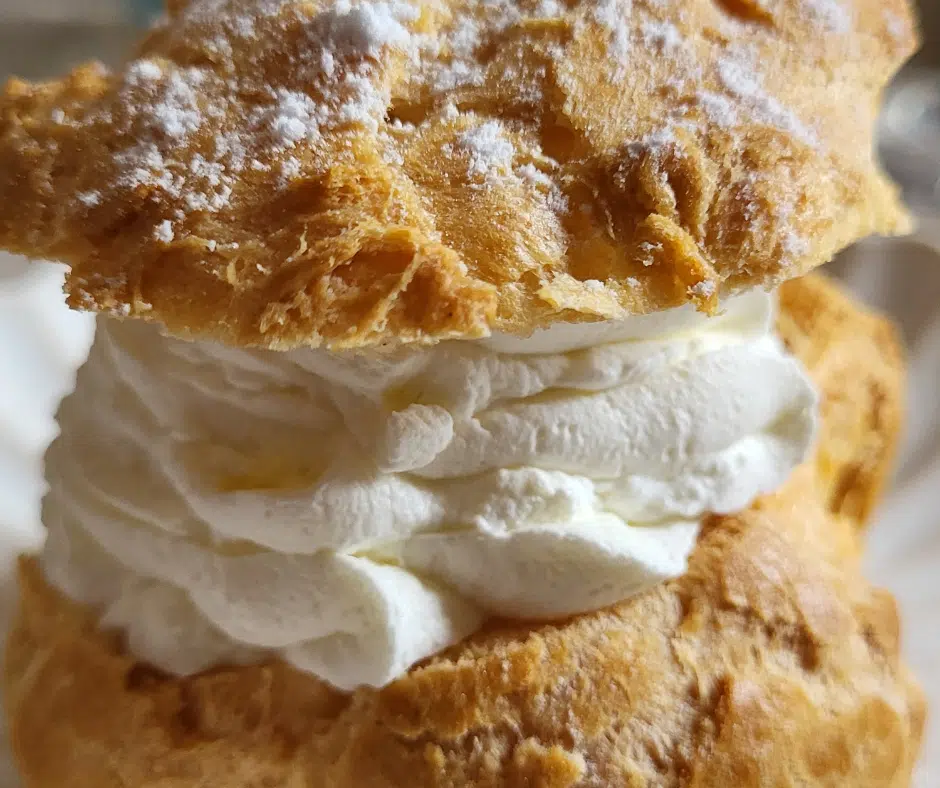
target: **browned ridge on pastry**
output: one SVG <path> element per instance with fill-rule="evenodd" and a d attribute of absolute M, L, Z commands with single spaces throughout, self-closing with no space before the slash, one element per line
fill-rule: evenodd
<path fill-rule="evenodd" d="M 124 654 L 118 636 L 100 632 L 94 612 L 68 600 L 46 584 L 33 560 L 21 565 L 22 601 L 6 655 L 5 694 L 14 747 L 29 788 L 580 788 L 646 787 L 657 788 L 903 788 L 908 785 L 924 722 L 924 700 L 899 659 L 898 619 L 892 597 L 867 585 L 859 570 L 860 532 L 888 470 L 900 423 L 901 362 L 894 334 L 885 321 L 862 312 L 824 280 L 812 277 L 783 286 L 780 333 L 812 373 L 823 395 L 823 430 L 817 454 L 780 490 L 737 517 L 713 517 L 705 526 L 685 575 L 608 609 L 553 625 L 528 626 L 493 623 L 484 631 L 416 668 L 389 687 L 346 695 L 282 663 L 215 670 L 183 679 L 163 675 Z"/>
<path fill-rule="evenodd" d="M 17 252 L 61 260 L 72 266 L 67 286 L 71 306 L 159 320 L 175 332 L 276 348 L 304 345 L 343 347 L 479 336 L 493 329 L 523 333 L 551 321 L 615 319 L 692 302 L 712 313 L 722 294 L 754 285 L 767 286 L 803 273 L 863 235 L 904 230 L 906 219 L 895 192 L 872 159 L 872 132 L 880 91 L 914 46 L 913 20 L 904 0 L 389 0 L 383 3 L 276 0 L 171 0 L 167 17 L 115 74 L 93 64 L 45 85 L 10 81 L 0 99 L 0 245 Z"/>

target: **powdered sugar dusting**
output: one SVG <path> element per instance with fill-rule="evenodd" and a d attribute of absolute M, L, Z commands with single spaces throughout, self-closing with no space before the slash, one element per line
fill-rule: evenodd
<path fill-rule="evenodd" d="M 563 214 L 568 212 L 569 208 L 568 199 L 553 178 L 534 164 L 530 162 L 515 168 L 515 175 L 527 186 L 544 194 L 548 207 L 556 214 Z M 558 163 L 544 156 L 540 158 L 542 164 L 556 170 Z"/>
<path fill-rule="evenodd" d="M 677 103 L 667 124 L 638 144 L 643 148 L 660 148 L 664 143 L 674 141 L 669 137 L 672 127 L 684 127 L 695 133 L 701 132 L 701 126 L 688 116 L 696 105 L 710 125 L 731 131 L 747 123 L 763 124 L 787 133 L 809 146 L 818 146 L 816 134 L 789 108 L 764 88 L 758 66 L 749 50 L 742 48 L 725 48 L 715 61 L 720 92 L 703 86 L 692 90 L 695 104 Z M 677 25 L 667 21 L 646 20 L 640 26 L 643 44 L 667 57 L 671 75 L 665 85 L 680 92 L 689 92 L 690 87 L 702 82 L 703 72 Z"/>
<path fill-rule="evenodd" d="M 227 205 L 244 157 L 240 135 L 221 131 L 215 127 L 226 115 L 225 97 L 212 102 L 207 99 L 209 83 L 219 78 L 210 71 L 197 68 L 180 68 L 171 63 L 161 64 L 145 58 L 132 63 L 125 74 L 124 85 L 119 96 L 127 111 L 127 130 L 135 142 L 113 156 L 119 172 L 115 187 L 119 189 L 134 189 L 141 186 L 159 190 L 176 199 L 182 199 L 188 210 L 219 211 Z M 193 153 L 188 161 L 179 157 L 192 136 L 210 131 L 205 153 Z M 166 227 L 160 226 L 153 233 L 163 241 L 167 235 Z M 109 120 L 106 116 L 92 119 L 98 122 Z"/>
<path fill-rule="evenodd" d="M 516 169 L 516 174 L 525 181 L 533 185 L 540 186 L 551 189 L 555 186 L 554 182 L 551 177 L 540 170 L 532 163 L 528 163 Z"/>
<path fill-rule="evenodd" d="M 887 31 L 894 41 L 899 43 L 904 41 L 908 34 L 908 26 L 905 20 L 898 14 L 890 9 L 884 9 L 883 16 Z"/>
<path fill-rule="evenodd" d="M 203 116 L 199 106 L 196 89 L 204 75 L 197 69 L 187 69 L 184 73 L 174 72 L 167 79 L 163 95 L 157 107 L 156 122 L 166 136 L 175 139 L 181 139 L 198 130 L 203 122 Z"/>
<path fill-rule="evenodd" d="M 199 104 L 199 89 L 208 73 L 198 68 L 175 69 L 166 72 L 156 63 L 147 59 L 134 62 L 129 68 L 125 80 L 128 98 L 133 101 L 138 90 L 146 94 L 150 102 L 145 111 L 140 112 L 139 117 L 151 138 L 158 133 L 175 140 L 180 141 L 199 129 L 205 119 Z"/>
<path fill-rule="evenodd" d="M 320 137 L 320 123 L 325 113 L 325 108 L 304 93 L 282 89 L 277 92 L 277 101 L 266 114 L 266 121 L 278 145 L 286 148 L 293 147 L 302 140 L 315 141 Z"/>
<path fill-rule="evenodd" d="M 825 26 L 828 30 L 841 34 L 846 34 L 852 29 L 853 23 L 852 14 L 848 6 L 844 4 L 844 0 L 802 0 L 803 6 L 808 14 L 816 21 Z"/>
<path fill-rule="evenodd" d="M 156 226 L 154 233 L 154 237 L 158 240 L 165 243 L 169 243 L 174 240 L 175 234 L 172 222 L 168 220 L 165 220 Z"/>
<path fill-rule="evenodd" d="M 125 82 L 130 85 L 137 85 L 157 82 L 163 75 L 163 70 L 156 62 L 146 59 L 141 59 L 131 63 L 128 68 Z"/>
<path fill-rule="evenodd" d="M 795 260 L 800 258 L 809 252 L 811 247 L 809 240 L 791 230 L 784 234 L 782 245 L 783 253 L 791 260 Z"/>
<path fill-rule="evenodd" d="M 468 156 L 468 177 L 475 179 L 483 178 L 488 179 L 511 172 L 515 148 L 511 141 L 504 136 L 501 124 L 496 121 L 487 121 L 481 125 L 458 135 L 456 148 Z"/>
<path fill-rule="evenodd" d="M 409 48 L 412 34 L 402 25 L 402 21 L 414 21 L 419 15 L 418 9 L 404 2 L 385 2 L 353 5 L 347 0 L 341 0 L 333 8 L 323 12 L 321 16 L 325 27 L 325 41 L 337 55 L 353 54 L 377 57 L 385 47 Z"/>
<path fill-rule="evenodd" d="M 721 128 L 728 129 L 732 128 L 738 124 L 739 118 L 734 102 L 727 96 L 702 89 L 697 94 L 696 98 L 698 103 L 704 111 L 706 116 L 710 122 Z"/>
<path fill-rule="evenodd" d="M 143 58 L 128 65 L 119 98 L 129 145 L 114 152 L 113 159 L 119 170 L 113 188 L 127 190 L 145 186 L 182 202 L 181 220 L 189 212 L 219 212 L 230 203 L 243 170 L 267 171 L 272 158 L 301 145 L 316 145 L 325 129 L 357 125 L 377 129 L 389 100 L 386 88 L 373 76 L 384 51 L 394 49 L 413 57 L 417 41 L 407 25 L 418 18 L 418 8 L 404 1 L 376 2 L 342 0 L 312 15 L 309 6 L 285 0 L 194 0 L 182 13 L 172 33 L 193 37 L 192 26 L 224 30 L 208 47 L 222 57 L 232 57 L 232 40 L 256 37 L 260 25 L 277 18 L 278 23 L 306 30 L 309 43 L 295 52 L 280 45 L 275 57 L 295 59 L 295 72 L 302 76 L 303 90 L 265 83 L 262 60 L 270 55 L 263 45 L 248 47 L 249 57 L 258 59 L 257 66 L 240 64 L 229 77 L 196 67 L 181 68 L 172 62 Z M 242 118 L 232 111 L 244 90 L 271 97 Z M 279 167 L 285 182 L 299 175 L 299 160 L 292 158 Z M 154 238 L 165 241 L 177 233 L 165 221 L 154 228 Z M 209 137 L 194 155 L 191 141 L 196 134 Z M 110 117 L 104 110 L 88 122 L 109 123 Z M 77 198 L 89 206 L 88 197 Z"/>
<path fill-rule="evenodd" d="M 630 29 L 631 25 L 630 18 L 632 14 L 632 0 L 594 0 L 595 4 L 592 13 L 594 21 L 610 31 L 611 37 L 609 52 L 612 59 L 621 67 L 626 63 L 630 50 Z"/>
<path fill-rule="evenodd" d="M 259 19 L 276 15 L 283 7 L 288 5 L 294 0 L 252 0 L 248 2 L 241 0 L 197 0 L 186 5 L 181 18 L 183 23 L 195 26 L 213 26 L 220 23 L 231 36 L 249 39 L 256 36 L 256 24 Z"/>
<path fill-rule="evenodd" d="M 810 250 L 811 246 L 809 240 L 792 226 L 797 210 L 793 195 L 778 195 L 778 201 L 769 203 L 761 197 L 770 187 L 765 177 L 752 171 L 740 180 L 738 197 L 740 201 L 745 219 L 764 235 L 778 238 L 785 263 L 792 265 Z"/>
<path fill-rule="evenodd" d="M 526 11 L 517 0 L 478 0 L 456 16 L 451 27 L 434 40 L 420 43 L 427 53 L 442 58 L 425 70 L 425 75 L 438 93 L 447 93 L 460 87 L 483 84 L 485 69 L 478 60 L 478 52 L 498 34 L 528 19 L 552 19 L 564 16 L 569 11 L 560 0 L 540 0 L 530 11 Z M 512 74 L 505 74 L 506 78 L 511 79 Z M 609 4 L 614 0 L 602 0 Z M 520 90 L 528 87 L 520 84 Z"/>
<path fill-rule="evenodd" d="M 701 298 L 709 298 L 715 294 L 716 290 L 716 285 L 714 281 L 710 280 L 703 280 L 689 287 L 688 291 L 691 296 Z"/>
<path fill-rule="evenodd" d="M 293 157 L 287 157 L 281 164 L 281 175 L 282 185 L 287 185 L 301 174 L 302 170 L 302 165 L 300 161 Z"/>
<path fill-rule="evenodd" d="M 112 187 L 157 202 L 168 196 L 176 204 L 151 231 L 161 242 L 186 236 L 188 214 L 220 212 L 240 200 L 244 173 L 270 173 L 270 179 L 284 188 L 324 159 L 325 150 L 345 131 L 369 131 L 379 157 L 393 167 L 404 165 L 405 139 L 423 125 L 390 118 L 394 98 L 409 103 L 416 85 L 430 94 L 431 122 L 472 118 L 475 125 L 454 135 L 446 151 L 464 165 L 468 184 L 476 190 L 512 183 L 544 198 L 556 214 L 568 210 L 558 163 L 540 159 L 539 145 L 513 121 L 492 119 L 484 108 L 467 109 L 466 90 L 498 80 L 510 87 L 525 127 L 530 106 L 539 107 L 544 86 L 567 78 L 560 67 L 571 41 L 585 35 L 606 44 L 608 73 L 596 75 L 629 88 L 636 80 L 630 66 L 631 54 L 643 69 L 653 50 L 663 89 L 684 95 L 665 110 L 659 130 L 626 142 L 629 154 L 660 153 L 675 142 L 679 128 L 700 136 L 719 128 L 735 133 L 735 144 L 744 144 L 744 129 L 756 124 L 770 126 L 812 147 L 820 144 L 813 129 L 767 89 L 752 49 L 731 46 L 719 36 L 705 42 L 673 0 L 582 0 L 572 3 L 555 0 L 472 0 L 452 16 L 429 22 L 437 7 L 422 15 L 416 0 L 329 0 L 325 5 L 286 0 L 192 0 L 166 24 L 165 33 L 185 53 L 195 40 L 203 58 L 179 57 L 181 63 L 212 63 L 206 67 L 184 66 L 162 57 L 143 57 L 127 67 L 113 113 L 125 141 L 112 153 L 117 169 Z M 851 30 L 850 0 L 794 0 L 805 14 L 832 32 Z M 512 27 L 512 34 L 539 40 L 537 57 L 510 59 L 493 56 L 494 45 Z M 76 195 L 75 200 L 89 209 L 108 197 L 106 191 Z M 111 124 L 105 109 L 89 123 Z M 54 116 L 63 123 L 74 122 L 60 108 Z M 559 30 L 557 41 L 537 31 L 550 30 Z M 532 23 L 544 19 L 563 19 L 558 25 Z M 712 47 L 704 61 L 701 47 Z"/>
<path fill-rule="evenodd" d="M 627 147 L 628 154 L 634 157 L 649 152 L 656 154 L 660 153 L 663 149 L 676 143 L 676 138 L 672 126 L 665 126 L 647 135 L 643 139 L 629 143 Z"/>
<path fill-rule="evenodd" d="M 99 205 L 101 200 L 101 195 L 99 191 L 84 191 L 86 192 L 81 192 L 76 195 L 76 199 L 83 205 L 87 207 L 93 207 Z"/>
<path fill-rule="evenodd" d="M 766 92 L 762 85 L 759 73 L 748 57 L 739 53 L 729 54 L 718 61 L 717 68 L 719 80 L 724 88 L 730 92 L 738 101 L 742 111 L 747 112 L 751 121 L 778 128 L 789 133 L 806 144 L 813 146 L 819 144 L 816 136 L 798 117 L 792 110 L 786 107 L 775 97 Z"/>
<path fill-rule="evenodd" d="M 669 22 L 648 21 L 643 23 L 642 28 L 643 39 L 646 46 L 668 54 L 677 50 L 682 43 L 682 38 L 676 26 Z"/>
<path fill-rule="evenodd" d="M 562 16 L 565 12 L 565 6 L 558 0 L 541 0 L 536 7 L 535 15 L 540 18 L 557 18 Z"/>

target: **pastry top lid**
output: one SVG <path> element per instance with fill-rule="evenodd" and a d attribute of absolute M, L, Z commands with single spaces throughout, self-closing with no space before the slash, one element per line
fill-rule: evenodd
<path fill-rule="evenodd" d="M 166 15 L 118 72 L 90 64 L 57 81 L 37 85 L 11 80 L 0 97 L 0 247 L 69 263 L 68 299 L 76 307 L 160 321 L 175 333 L 276 348 L 323 345 L 337 348 L 479 336 L 494 330 L 523 334 L 554 321 L 617 319 L 692 302 L 711 313 L 724 294 L 801 275 L 865 234 L 903 231 L 906 220 L 895 191 L 874 162 L 872 138 L 880 91 L 916 44 L 911 11 L 902 0 L 172 0 Z"/>

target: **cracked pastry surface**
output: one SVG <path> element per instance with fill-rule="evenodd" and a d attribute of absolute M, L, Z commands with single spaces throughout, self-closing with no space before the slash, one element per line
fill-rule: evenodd
<path fill-rule="evenodd" d="M 482 336 L 493 330 L 523 334 L 551 322 L 617 319 L 692 302 L 712 313 L 725 293 L 777 283 L 809 270 L 864 234 L 900 232 L 907 224 L 895 192 L 873 161 L 871 138 L 880 90 L 915 45 L 911 11 L 903 0 L 734 0 L 431 1 L 362 3 L 285 0 L 173 0 L 167 18 L 114 74 L 92 64 L 46 84 L 8 83 L 0 99 L 0 245 L 18 252 L 61 260 L 72 266 L 67 286 L 71 305 L 160 321 L 175 333 L 209 336 L 240 345 L 346 347 Z"/>
<path fill-rule="evenodd" d="M 811 373 L 822 394 L 822 437 L 815 457 L 800 468 L 783 488 L 738 516 L 712 518 L 704 528 L 686 574 L 615 606 L 554 625 L 497 624 L 417 667 L 385 689 L 342 694 L 282 663 L 218 669 L 185 679 L 169 678 L 123 654 L 119 639 L 98 631 L 93 614 L 48 588 L 32 560 L 21 565 L 21 608 L 8 647 L 4 679 L 13 743 L 29 788 L 248 786 L 273 785 L 390 788 L 394 786 L 550 786 L 556 788 L 621 785 L 686 786 L 907 786 L 924 722 L 923 698 L 900 661 L 897 614 L 891 596 L 866 584 L 859 570 L 862 527 L 887 473 L 901 419 L 901 357 L 890 325 L 862 311 L 822 278 L 810 277 L 782 287 L 779 332 Z"/>

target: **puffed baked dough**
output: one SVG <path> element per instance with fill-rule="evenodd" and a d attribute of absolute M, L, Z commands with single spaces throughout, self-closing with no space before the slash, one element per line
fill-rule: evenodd
<path fill-rule="evenodd" d="M 739 516 L 708 521 L 686 575 L 617 606 L 553 626 L 494 625 L 426 663 L 384 689 L 345 695 L 281 663 L 213 671 L 186 679 L 169 678 L 123 654 L 117 638 L 97 631 L 94 616 L 47 586 L 32 558 L 21 564 L 22 604 L 6 653 L 5 692 L 14 748 L 29 788 L 524 788 L 613 788 L 618 786 L 900 788 L 908 785 L 924 722 L 923 698 L 899 660 L 898 619 L 891 595 L 870 587 L 859 574 L 860 529 L 886 473 L 900 421 L 901 363 L 893 330 L 883 321 L 862 312 L 822 279 L 806 279 L 784 286 L 781 333 L 812 371 L 824 394 L 822 439 L 815 459 L 800 468 L 785 488 Z"/>
<path fill-rule="evenodd" d="M 116 74 L 93 64 L 46 84 L 8 83 L 0 101 L 0 247 L 69 264 L 68 295 L 71 306 L 160 321 L 176 334 L 210 336 L 238 345 L 347 347 L 484 335 L 491 330 L 522 333 L 551 322 L 615 319 L 692 302 L 713 313 L 722 294 L 792 278 L 816 266 L 862 235 L 904 231 L 908 222 L 895 192 L 873 159 L 872 134 L 881 89 L 915 46 L 914 26 L 907 0 L 279 0 L 173 0 L 166 19 Z"/>

